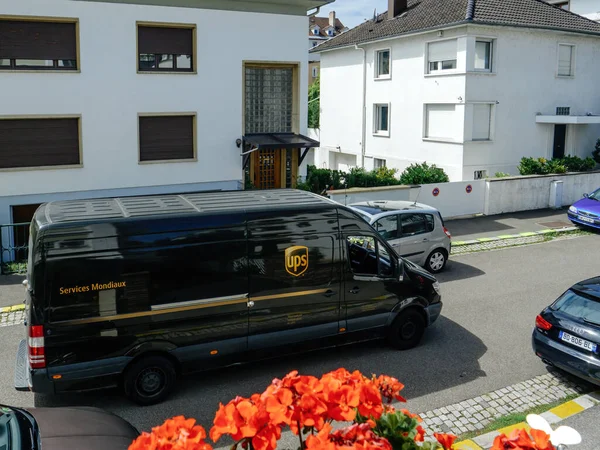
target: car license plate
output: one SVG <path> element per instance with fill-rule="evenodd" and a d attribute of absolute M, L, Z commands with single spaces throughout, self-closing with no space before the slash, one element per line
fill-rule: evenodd
<path fill-rule="evenodd" d="M 579 220 L 590 223 L 594 223 L 594 219 L 579 215 L 579 217 L 578 215 Z"/>
<path fill-rule="evenodd" d="M 559 331 L 559 338 L 564 341 L 572 344 L 581 348 L 592 352 L 596 352 L 597 345 L 593 343 L 588 341 L 571 335 L 563 331 Z"/>

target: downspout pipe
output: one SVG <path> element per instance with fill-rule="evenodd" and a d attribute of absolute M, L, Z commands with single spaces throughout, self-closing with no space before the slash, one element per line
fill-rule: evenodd
<path fill-rule="evenodd" d="M 364 48 L 357 45 L 359 44 L 355 44 L 355 50 L 362 50 L 363 54 L 363 75 L 362 98 L 362 118 L 361 123 L 362 127 L 361 150 L 361 167 L 364 168 L 365 166 L 366 144 L 366 84 L 367 80 L 366 61 L 366 52 Z"/>
<path fill-rule="evenodd" d="M 308 14 L 307 17 L 313 17 L 315 16 L 320 12 L 321 6 L 317 6 L 319 7 L 316 7 L 315 11 L 311 13 Z"/>

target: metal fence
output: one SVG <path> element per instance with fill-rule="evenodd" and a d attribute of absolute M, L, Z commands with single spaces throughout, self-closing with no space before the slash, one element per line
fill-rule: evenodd
<path fill-rule="evenodd" d="M 28 254 L 28 249 L 29 229 L 30 223 L 19 223 L 15 224 L 0 224 L 0 273 L 5 274 L 24 273 L 26 270 Z"/>

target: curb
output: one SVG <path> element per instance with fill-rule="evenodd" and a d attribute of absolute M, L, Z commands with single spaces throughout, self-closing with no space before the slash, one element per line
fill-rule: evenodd
<path fill-rule="evenodd" d="M 565 419 L 578 414 L 592 407 L 600 404 L 600 391 L 590 393 L 580 396 L 574 399 L 561 404 L 539 415 L 546 419 L 551 426 Z M 525 428 L 528 432 L 530 428 L 526 422 L 520 422 L 473 438 L 460 441 L 455 443 L 453 448 L 460 450 L 485 450 L 492 447 L 494 439 L 500 434 L 504 434 L 508 435 L 515 429 Z"/>
<path fill-rule="evenodd" d="M 24 310 L 25 308 L 25 304 L 18 304 L 16 305 L 5 307 L 0 308 L 0 313 L 7 313 Z"/>
<path fill-rule="evenodd" d="M 568 233 L 573 232 L 580 229 L 572 225 L 572 227 L 567 227 L 556 229 L 546 229 L 534 232 L 524 232 L 516 234 L 508 235 L 501 235 L 494 237 L 489 237 L 479 238 L 471 240 L 461 241 L 453 241 L 452 244 L 453 247 L 457 247 L 491 242 L 498 241 L 528 237 L 540 235 L 557 234 L 562 233 Z"/>

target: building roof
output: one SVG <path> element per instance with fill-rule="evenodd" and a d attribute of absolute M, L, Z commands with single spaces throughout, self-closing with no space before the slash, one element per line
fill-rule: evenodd
<path fill-rule="evenodd" d="M 313 48 L 310 52 L 318 52 L 422 31 L 460 24 L 474 24 L 536 28 L 600 35 L 600 24 L 586 18 L 540 0 L 408 0 L 408 8 L 393 19 L 388 19 L 387 12 L 378 15 L 376 19 L 367 21 L 360 25 Z"/>
<path fill-rule="evenodd" d="M 324 31 L 330 26 L 329 21 L 329 17 L 314 17 L 310 17 L 309 24 L 309 37 L 318 37 L 331 38 Z M 335 25 L 334 36 L 339 34 L 346 28 L 339 19 L 335 18 Z M 319 34 L 315 35 L 312 33 L 312 29 L 315 24 L 319 27 Z"/>

